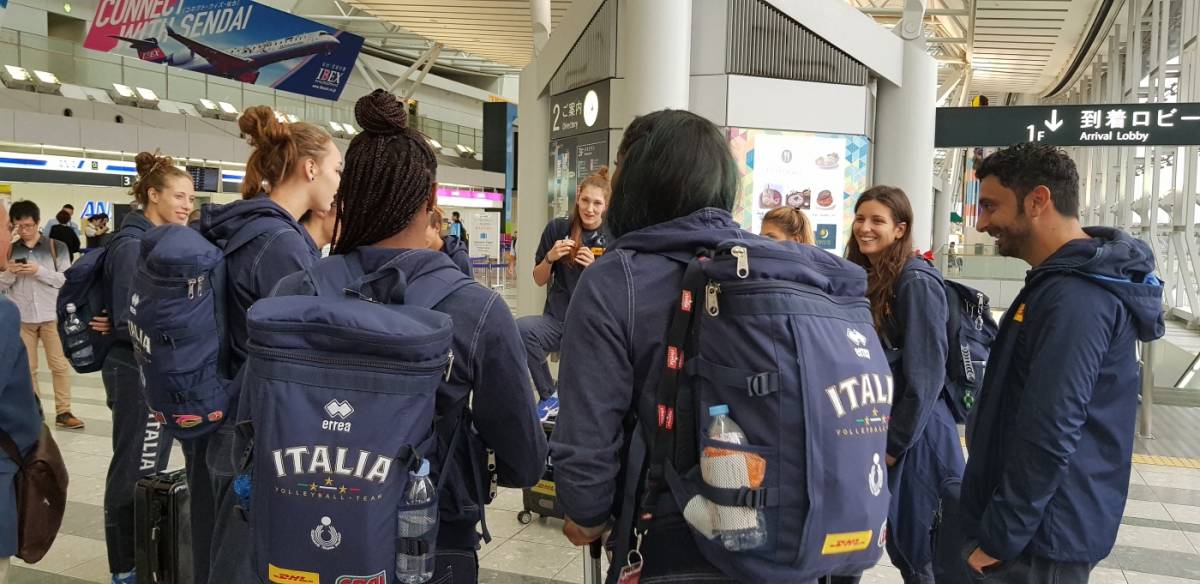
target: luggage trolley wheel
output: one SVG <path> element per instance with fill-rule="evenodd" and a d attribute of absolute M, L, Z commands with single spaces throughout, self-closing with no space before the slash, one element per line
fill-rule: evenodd
<path fill-rule="evenodd" d="M 518 513 L 517 519 L 519 523 L 523 525 L 529 525 L 533 520 L 533 514 L 529 511 L 522 511 Z"/>

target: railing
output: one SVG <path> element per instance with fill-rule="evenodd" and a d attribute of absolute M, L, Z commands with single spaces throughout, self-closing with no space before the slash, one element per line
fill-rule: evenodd
<path fill-rule="evenodd" d="M 193 104 L 203 98 L 230 103 L 240 110 L 257 105 L 267 105 L 283 113 L 295 115 L 306 121 L 317 123 L 331 121 L 354 122 L 354 98 L 369 91 L 364 87 L 348 87 L 343 100 L 334 102 L 213 76 L 124 56 L 89 50 L 76 42 L 7 29 L 0 29 L 0 65 L 16 65 L 31 70 L 42 70 L 55 74 L 61 82 L 107 90 L 115 83 L 150 89 L 163 99 Z M 430 137 L 451 148 L 460 143 L 482 152 L 482 130 L 417 115 L 413 121 L 414 126 Z"/>
<path fill-rule="evenodd" d="M 982 244 L 972 244 L 957 248 L 953 257 L 949 252 L 949 246 L 944 246 L 935 252 L 935 265 L 948 277 L 966 279 L 1012 280 L 1024 280 L 1029 265 L 1017 259 L 1000 256 L 995 246 Z"/>

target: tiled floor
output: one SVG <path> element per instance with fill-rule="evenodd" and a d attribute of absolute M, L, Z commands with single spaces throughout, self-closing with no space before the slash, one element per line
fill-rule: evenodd
<path fill-rule="evenodd" d="M 1135 464 L 1130 487 L 1130 496 L 1115 552 L 1094 571 L 1091 582 L 1102 584 L 1171 584 L 1200 583 L 1200 470 Z M 31 567 L 15 561 L 10 584 L 76 584 L 86 582 L 108 582 L 101 503 L 110 448 L 110 414 L 104 404 L 103 388 L 98 375 L 73 376 L 74 413 L 88 423 L 85 431 L 55 431 L 71 473 L 68 508 L 64 527 L 49 556 Z M 520 525 L 516 517 L 522 507 L 520 491 L 504 490 L 489 509 L 488 524 L 495 539 L 481 550 L 481 582 L 503 584 L 520 583 L 583 582 L 583 551 L 570 545 L 562 535 L 560 520 L 536 520 L 530 525 Z M 883 563 L 864 577 L 865 584 L 900 583 L 900 578 L 884 557 Z M 173 468 L 182 465 L 183 459 L 177 447 L 172 456 Z M 40 376 L 44 391 L 49 392 L 49 375 L 43 371 Z M 47 411 L 53 411 L 52 399 L 42 398 Z"/>

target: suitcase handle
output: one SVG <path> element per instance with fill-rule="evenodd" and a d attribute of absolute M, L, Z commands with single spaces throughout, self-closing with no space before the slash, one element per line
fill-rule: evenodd
<path fill-rule="evenodd" d="M 154 523 L 149 532 L 148 553 L 147 553 L 150 572 L 151 583 L 156 583 L 163 582 L 160 564 L 160 556 L 162 552 L 160 548 L 161 532 L 161 524 L 165 515 L 162 503 L 157 500 L 152 503 Z"/>

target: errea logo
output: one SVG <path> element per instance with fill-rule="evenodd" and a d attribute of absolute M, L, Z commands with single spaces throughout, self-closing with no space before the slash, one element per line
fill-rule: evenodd
<path fill-rule="evenodd" d="M 852 345 L 855 355 L 862 359 L 870 359 L 871 355 L 869 349 L 867 348 L 868 340 L 866 336 L 858 330 L 854 328 L 846 328 L 846 336 Z"/>

